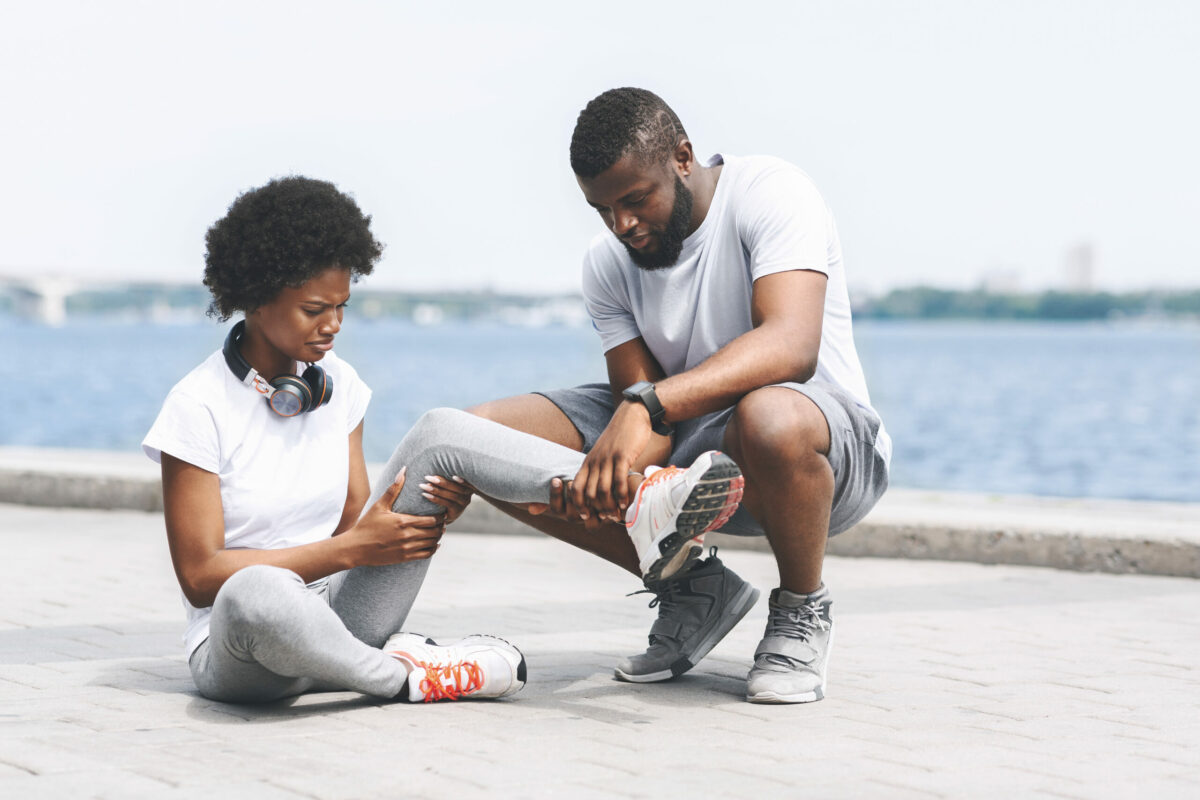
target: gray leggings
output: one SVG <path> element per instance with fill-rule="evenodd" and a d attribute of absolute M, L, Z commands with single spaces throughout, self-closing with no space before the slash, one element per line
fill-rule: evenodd
<path fill-rule="evenodd" d="M 244 568 L 225 581 L 213 604 L 209 636 L 189 658 L 192 676 L 202 696 L 228 702 L 266 702 L 310 691 L 353 690 L 380 697 L 396 697 L 408 675 L 405 667 L 380 649 L 388 637 L 402 627 L 428 569 L 428 559 L 383 567 L 359 566 L 308 586 L 291 570 L 262 565 Z M 550 481 L 557 476 L 573 476 L 582 464 L 583 454 L 454 409 L 436 409 L 423 415 L 399 444 L 374 488 L 368 505 L 373 504 L 393 481 L 402 466 L 408 466 L 406 482 L 393 510 L 416 515 L 436 514 L 444 509 L 422 498 L 419 486 L 425 475 L 460 476 L 490 498 L 516 503 L 548 502 Z"/>

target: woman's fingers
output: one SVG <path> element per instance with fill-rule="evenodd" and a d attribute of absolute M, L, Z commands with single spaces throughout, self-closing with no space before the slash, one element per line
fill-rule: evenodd
<path fill-rule="evenodd" d="M 391 511 L 402 490 L 406 480 L 406 473 L 407 467 L 405 466 L 400 468 L 394 481 L 384 492 L 376 503 L 376 506 L 387 511 Z"/>

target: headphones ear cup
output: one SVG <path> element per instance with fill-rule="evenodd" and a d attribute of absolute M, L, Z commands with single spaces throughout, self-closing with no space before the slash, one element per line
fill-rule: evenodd
<path fill-rule="evenodd" d="M 308 410 L 312 411 L 329 402 L 333 395 L 333 379 L 323 368 L 316 364 L 308 365 L 301 377 L 311 390 L 311 406 Z"/>
<path fill-rule="evenodd" d="M 280 375 L 270 383 L 277 391 L 268 399 L 268 403 L 274 412 L 284 417 L 292 417 L 309 410 L 313 409 L 313 395 L 308 383 L 294 375 Z"/>

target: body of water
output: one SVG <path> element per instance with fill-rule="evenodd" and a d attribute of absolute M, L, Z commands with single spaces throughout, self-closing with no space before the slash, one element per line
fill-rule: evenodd
<path fill-rule="evenodd" d="M 855 334 L 873 398 L 895 443 L 891 484 L 898 487 L 1049 495 L 1200 501 L 1200 326 L 1190 324 L 905 322 L 858 322 Z M 0 316 L 0 333 L 11 346 L 4 368 L 6 390 L 0 425 L 0 445 L 137 450 L 167 391 L 188 370 L 222 344 L 225 327 L 209 322 L 161 325 L 100 319 L 76 320 L 54 329 Z M 467 405 L 510 394 L 604 379 L 605 370 L 597 336 L 588 327 L 527 328 L 486 323 L 461 323 L 424 327 L 397 320 L 349 319 L 338 339 L 338 353 L 352 362 L 375 392 L 365 425 L 367 460 L 382 461 L 414 420 L 429 407 Z"/>

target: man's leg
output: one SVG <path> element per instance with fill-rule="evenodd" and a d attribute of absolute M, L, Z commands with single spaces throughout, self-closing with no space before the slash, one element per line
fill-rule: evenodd
<path fill-rule="evenodd" d="M 746 475 L 744 506 L 762 526 L 776 556 L 781 585 L 770 594 L 768 623 L 748 677 L 747 698 L 754 702 L 777 703 L 807 702 L 822 699 L 833 636 L 832 600 L 820 577 L 827 537 L 849 527 L 863 517 L 887 487 L 886 466 L 873 448 L 880 421 L 840 390 L 826 384 L 812 383 L 767 387 L 748 394 L 739 402 L 726 428 L 724 444 Z"/>
<path fill-rule="evenodd" d="M 691 669 L 742 619 L 758 598 L 759 592 L 713 556 L 666 580 L 647 582 L 645 586 L 655 596 L 650 605 L 658 608 L 658 617 L 651 626 L 647 651 L 621 661 L 614 670 L 618 679 L 635 682 L 651 682 L 671 679 Z M 486 403 L 467 410 L 480 416 L 576 450 L 585 450 L 611 418 L 611 394 L 596 387 L 582 387 L 553 394 L 576 414 L 575 420 L 554 402 L 542 395 L 524 395 Z M 492 501 L 494 505 L 520 521 L 554 537 L 613 562 L 640 578 L 638 555 L 623 525 L 610 523 L 591 524 L 585 528 L 581 523 L 530 515 L 516 506 Z M 644 453 L 635 469 L 643 470 L 651 464 L 666 465 L 671 454 L 664 450 Z"/>
<path fill-rule="evenodd" d="M 834 474 L 828 458 L 830 446 L 829 426 L 822 411 L 809 397 L 784 387 L 769 387 L 749 393 L 738 405 L 726 428 L 724 440 L 726 451 L 739 465 L 746 480 L 742 506 L 761 524 L 775 554 L 782 588 L 802 595 L 815 591 L 821 586 L 821 575 L 834 491 Z"/>
<path fill-rule="evenodd" d="M 513 504 L 489 499 L 491 504 L 524 524 L 574 546 L 603 558 L 640 578 L 637 553 L 622 524 L 594 522 L 585 526 L 582 521 L 571 521 L 540 515 L 533 515 Z M 487 402 L 467 409 L 470 413 L 582 453 L 585 447 L 584 437 L 566 413 L 544 395 L 526 394 Z M 647 460 L 656 457 L 660 459 L 657 463 L 665 463 L 666 453 L 647 453 L 642 460 L 647 463 L 635 465 L 638 470 L 656 461 Z"/>

